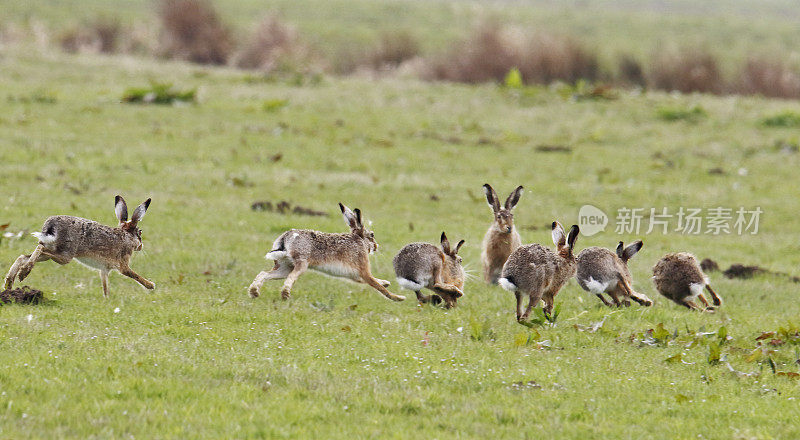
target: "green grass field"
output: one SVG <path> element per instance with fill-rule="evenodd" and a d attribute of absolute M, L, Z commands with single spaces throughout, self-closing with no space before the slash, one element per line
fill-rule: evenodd
<path fill-rule="evenodd" d="M 153 202 L 142 225 L 144 249 L 132 262 L 133 269 L 158 285 L 151 293 L 120 274 L 111 275 L 111 298 L 103 299 L 99 276 L 78 264 L 39 263 L 23 284 L 43 290 L 49 301 L 38 306 L 0 306 L 0 438 L 720 438 L 763 439 L 800 437 L 800 380 L 800 354 L 798 285 L 783 277 L 763 275 L 747 280 L 728 280 L 718 272 L 709 275 L 726 304 L 715 314 L 689 312 L 657 295 L 650 281 L 652 264 L 667 251 L 689 251 L 727 266 L 739 262 L 800 276 L 797 127 L 765 125 L 765 118 L 800 110 L 797 102 L 735 97 L 681 96 L 620 91 L 617 100 L 574 100 L 549 87 L 512 90 L 492 85 L 474 87 L 396 79 L 261 80 L 243 72 L 124 57 L 69 56 L 23 47 L 6 47 L 0 54 L 0 223 L 22 238 L 4 237 L 0 245 L 2 275 L 18 255 L 31 252 L 37 242 L 30 236 L 49 215 L 70 214 L 114 224 L 114 196 L 121 193 L 132 205 L 152 196 Z M 571 280 L 555 299 L 561 311 L 555 325 L 521 326 L 514 321 L 514 295 L 480 280 L 480 241 L 492 218 L 480 188 L 488 181 L 504 196 L 519 183 L 526 187 L 515 216 L 524 242 L 550 243 L 549 222 L 576 223 L 580 206 L 592 204 L 612 215 L 606 232 L 578 239 L 577 248 L 643 239 L 646 245 L 630 263 L 636 289 L 657 301 L 652 308 L 608 309 Z M 263 257 L 276 236 L 290 227 L 345 232 L 336 203 L 362 208 L 382 249 L 372 259 L 374 275 L 394 281 L 389 289 L 410 299 L 394 304 L 370 288 L 310 273 L 296 283 L 291 301 L 280 301 L 278 280 L 266 283 L 258 300 L 248 297 L 246 287 L 267 264 Z M 390 259 L 408 241 L 436 241 L 443 229 L 452 240 L 467 239 L 461 255 L 473 275 L 456 310 L 421 307 L 395 284 Z M 619 208 L 719 207 L 763 209 L 758 235 L 660 234 L 615 234 L 613 217 Z M 147 85 L 150 80 L 172 82 L 179 88 L 198 88 L 199 103 L 183 106 L 120 104 L 125 89 Z M 330 213 L 328 218 L 251 211 L 256 200 L 286 201 Z M 564 145 L 570 152 L 541 152 L 539 145 Z M 762 332 L 777 332 L 759 342 Z"/>

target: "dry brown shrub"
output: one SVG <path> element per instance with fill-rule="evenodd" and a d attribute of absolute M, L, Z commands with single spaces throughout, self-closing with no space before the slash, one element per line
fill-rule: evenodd
<path fill-rule="evenodd" d="M 651 61 L 648 79 L 648 85 L 653 88 L 669 91 L 678 91 L 684 93 L 698 92 L 705 93 L 722 93 L 725 88 L 720 70 L 715 57 L 705 50 L 693 48 L 680 50 L 662 51 L 654 55 Z"/>
<path fill-rule="evenodd" d="M 236 57 L 234 63 L 238 68 L 255 69 L 267 71 L 273 71 L 280 62 L 290 62 L 295 61 L 304 54 L 305 50 L 299 41 L 296 30 L 292 27 L 284 23 L 275 15 L 270 15 L 263 19 L 249 41 L 241 52 Z"/>
<path fill-rule="evenodd" d="M 230 31 L 222 22 L 212 5 L 204 0 L 161 0 L 159 12 L 162 26 L 161 45 L 160 53 L 164 56 L 202 64 L 226 64 L 233 49 L 233 42 Z"/>
<path fill-rule="evenodd" d="M 572 38 L 540 32 L 527 35 L 511 32 L 494 23 L 484 23 L 466 40 L 454 46 L 447 52 L 438 58 L 429 61 L 426 78 L 471 83 L 494 81 L 501 81 L 513 67 L 519 69 L 524 82 L 546 84 L 556 81 L 563 81 L 573 83 L 580 79 L 595 80 L 599 75 L 599 65 L 597 57 Z"/>
<path fill-rule="evenodd" d="M 800 98 L 800 74 L 782 60 L 752 57 L 748 60 L 739 75 L 734 88 L 734 93 L 761 95 L 767 97 L 796 99 Z"/>

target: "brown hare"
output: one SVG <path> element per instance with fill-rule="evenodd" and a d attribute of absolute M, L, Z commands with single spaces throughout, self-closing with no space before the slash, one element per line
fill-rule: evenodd
<path fill-rule="evenodd" d="M 704 274 L 696 258 L 690 253 L 681 252 L 666 254 L 653 266 L 653 281 L 657 290 L 664 296 L 678 304 L 693 310 L 703 310 L 693 300 L 697 297 L 709 311 L 722 304 L 722 300 L 712 288 L 709 283 L 708 277 Z M 710 293 L 714 306 L 709 304 L 702 292 L 704 288 Z"/>
<path fill-rule="evenodd" d="M 638 240 L 626 247 L 621 240 L 615 253 L 607 249 L 599 247 L 592 247 L 582 250 L 577 257 L 577 273 L 576 277 L 579 284 L 583 289 L 594 294 L 607 306 L 612 307 L 611 303 L 604 298 L 603 293 L 607 293 L 617 307 L 623 304 L 628 307 L 631 299 L 645 306 L 652 306 L 652 301 L 648 297 L 633 290 L 633 283 L 631 274 L 626 264 L 643 246 L 642 240 Z"/>
<path fill-rule="evenodd" d="M 378 249 L 373 232 L 367 229 L 362 222 L 360 209 L 351 210 L 340 203 L 338 203 L 346 223 L 350 226 L 350 233 L 328 233 L 311 230 L 289 230 L 278 237 L 273 244 L 271 251 L 266 254 L 266 259 L 274 261 L 273 270 L 260 272 L 249 287 L 250 297 L 259 297 L 260 288 L 267 279 L 285 279 L 281 293 L 282 299 L 289 299 L 293 284 L 306 270 L 311 269 L 332 276 L 367 284 L 382 293 L 386 298 L 396 301 L 405 300 L 404 296 L 394 294 L 386 289 L 391 282 L 374 278 L 371 272 L 369 255 Z"/>
<path fill-rule="evenodd" d="M 465 273 L 461 265 L 462 258 L 456 254 L 464 243 L 463 239 L 452 249 L 445 233 L 442 232 L 440 241 L 441 250 L 432 244 L 419 242 L 409 244 L 402 248 L 393 260 L 393 264 L 398 283 L 401 287 L 415 292 L 420 304 L 431 302 L 436 304 L 444 300 L 447 308 L 454 307 L 458 298 L 462 297 Z M 437 293 L 430 295 L 423 295 L 421 291 L 424 287 Z"/>
<path fill-rule="evenodd" d="M 511 253 L 521 245 L 521 238 L 514 225 L 511 211 L 519 201 L 523 189 L 520 185 L 509 195 L 502 208 L 495 190 L 488 184 L 484 184 L 483 188 L 489 205 L 492 209 L 494 216 L 493 222 L 486 233 L 483 240 L 481 257 L 484 279 L 488 284 L 497 284 L 504 264 Z"/>
<path fill-rule="evenodd" d="M 551 315 L 554 303 L 554 298 L 559 291 L 576 272 L 576 261 L 573 251 L 574 245 L 579 233 L 579 228 L 576 224 L 571 227 L 568 236 L 564 232 L 563 227 L 557 222 L 552 222 L 552 239 L 558 250 L 554 251 L 538 244 L 525 245 L 518 248 L 510 255 L 504 266 L 498 282 L 504 289 L 514 292 L 516 297 L 516 317 L 519 322 L 527 321 L 532 309 L 542 299 L 545 303 L 543 310 L 547 316 Z M 529 301 L 526 311 L 522 312 L 523 293 L 529 297 Z"/>
<path fill-rule="evenodd" d="M 142 250 L 141 231 L 137 224 L 142 220 L 151 202 L 149 198 L 135 209 L 129 221 L 127 206 L 123 198 L 117 195 L 115 199 L 115 213 L 119 223 L 116 228 L 78 217 L 61 215 L 49 217 L 43 225 L 42 232 L 32 234 L 39 239 L 36 249 L 29 255 L 20 255 L 11 267 L 5 279 L 5 289 L 11 289 L 15 279 L 24 280 L 31 271 L 35 263 L 53 259 L 57 264 L 65 265 L 73 259 L 100 272 L 104 296 L 109 297 L 108 276 L 110 271 L 117 270 L 122 274 L 133 279 L 148 289 L 155 289 L 154 283 L 140 276 L 130 268 L 129 263 L 133 252 Z"/>

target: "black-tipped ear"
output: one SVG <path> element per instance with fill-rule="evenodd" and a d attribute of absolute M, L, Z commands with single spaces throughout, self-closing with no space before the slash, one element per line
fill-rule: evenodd
<path fill-rule="evenodd" d="M 563 228 L 557 221 L 554 221 L 551 226 L 551 236 L 554 244 L 559 248 L 565 244 L 566 239 Z"/>
<path fill-rule="evenodd" d="M 138 206 L 134 211 L 131 217 L 131 223 L 135 226 L 144 216 L 150 204 L 151 200 L 149 197 L 147 200 Z"/>
<path fill-rule="evenodd" d="M 622 259 L 624 254 L 623 255 L 624 246 L 623 241 L 619 241 L 618 245 L 616 249 L 616 253 L 619 258 Z"/>
<path fill-rule="evenodd" d="M 358 220 L 353 212 L 346 206 L 339 202 L 339 205 L 346 223 L 352 230 L 358 229 L 359 227 Z"/>
<path fill-rule="evenodd" d="M 460 249 L 465 242 L 463 239 L 459 241 L 454 251 L 453 252 L 454 255 L 457 255 Z"/>
<path fill-rule="evenodd" d="M 505 202 L 505 209 L 509 210 L 513 209 L 519 201 L 520 199 L 523 188 L 523 186 L 518 186 L 508 197 Z"/>
<path fill-rule="evenodd" d="M 450 244 L 445 232 L 442 232 L 440 240 L 441 246 L 445 254 L 449 254 L 451 253 Z"/>
<path fill-rule="evenodd" d="M 127 207 L 125 200 L 118 194 L 115 198 L 115 214 L 119 222 L 122 223 L 126 222 L 128 218 L 128 214 Z"/>
<path fill-rule="evenodd" d="M 578 225 L 572 225 L 567 237 L 567 243 L 570 249 L 573 249 L 575 243 L 580 231 Z"/>
<path fill-rule="evenodd" d="M 363 227 L 361 212 L 359 208 L 355 208 L 354 211 L 356 218 L 357 224 L 359 227 Z"/>
<path fill-rule="evenodd" d="M 483 188 L 489 205 L 493 210 L 494 212 L 498 212 L 500 209 L 499 201 L 496 193 L 494 189 L 488 183 L 483 185 Z"/>
<path fill-rule="evenodd" d="M 623 255 L 619 257 L 624 261 L 628 261 L 631 258 L 642 248 L 643 244 L 642 240 L 638 240 L 628 246 L 622 251 Z"/>

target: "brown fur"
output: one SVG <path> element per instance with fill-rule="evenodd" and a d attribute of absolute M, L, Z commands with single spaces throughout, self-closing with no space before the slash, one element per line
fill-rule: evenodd
<path fill-rule="evenodd" d="M 706 289 L 711 295 L 714 306 L 722 305 L 721 299 L 711 287 L 697 260 L 692 254 L 681 252 L 666 254 L 653 266 L 653 281 L 656 288 L 662 295 L 676 303 L 693 310 L 703 310 L 692 300 L 695 295 L 704 304 L 706 311 L 715 309 L 710 305 L 704 295 L 700 292 L 692 292 L 691 284 L 699 285 Z"/>
<path fill-rule="evenodd" d="M 437 303 L 444 299 L 447 308 L 454 307 L 458 298 L 463 296 L 464 273 L 461 263 L 461 257 L 456 254 L 465 241 L 461 240 L 454 249 L 452 249 L 444 231 L 441 237 L 441 250 L 432 244 L 426 243 L 411 243 L 402 248 L 394 258 L 393 263 L 398 282 L 403 287 L 415 291 L 418 300 L 421 304 L 430 302 Z M 439 295 L 425 295 L 421 293 L 422 287 L 432 290 Z"/>
<path fill-rule="evenodd" d="M 115 228 L 82 218 L 70 216 L 54 216 L 47 219 L 43 226 L 38 245 L 32 254 L 19 256 L 10 269 L 5 279 L 5 288 L 10 289 L 15 279 L 24 280 L 32 269 L 35 263 L 52 259 L 59 264 L 64 265 L 74 259 L 100 272 L 104 296 L 108 298 L 108 275 L 111 270 L 115 270 L 135 280 L 147 289 L 154 289 L 155 285 L 132 270 L 129 265 L 133 252 L 142 250 L 141 232 L 137 225 L 143 217 L 150 203 L 149 199 L 136 208 L 130 221 L 127 220 L 127 207 L 123 198 L 117 195 L 115 202 L 115 211 L 120 224 Z"/>
<path fill-rule="evenodd" d="M 517 302 L 516 311 L 517 320 L 521 322 L 527 320 L 533 308 L 541 300 L 545 301 L 544 312 L 549 315 L 552 311 L 554 304 L 554 298 L 560 290 L 576 272 L 576 261 L 573 251 L 574 245 L 580 230 L 577 225 L 573 225 L 567 238 L 562 227 L 558 222 L 552 222 L 553 241 L 557 248 L 556 252 L 537 244 L 532 244 L 519 247 L 510 256 L 505 264 L 499 281 L 502 287 L 515 292 Z M 526 312 L 522 312 L 523 295 L 527 295 L 529 300 Z"/>
<path fill-rule="evenodd" d="M 645 295 L 635 292 L 632 287 L 633 283 L 632 276 L 627 266 L 628 261 L 642 246 L 642 241 L 637 241 L 625 248 L 623 246 L 623 242 L 619 242 L 616 254 L 605 248 L 592 247 L 582 250 L 577 257 L 577 272 L 576 277 L 579 284 L 584 290 L 594 293 L 606 306 L 613 306 L 604 298 L 603 293 L 607 293 L 617 307 L 623 304 L 629 307 L 631 298 L 642 305 L 648 306 L 652 305 L 652 301 Z M 598 291 L 598 286 L 605 286 L 604 291 Z"/>
<path fill-rule="evenodd" d="M 490 284 L 496 284 L 504 264 L 513 251 L 521 246 L 521 238 L 514 225 L 512 210 L 518 202 L 523 189 L 522 185 L 518 187 L 507 197 L 505 204 L 501 208 L 496 192 L 489 184 L 484 184 L 484 190 L 488 204 L 492 209 L 494 216 L 494 221 L 487 231 L 483 239 L 481 256 L 484 280 Z"/>
<path fill-rule="evenodd" d="M 263 271 L 258 274 L 248 289 L 251 297 L 259 297 L 260 288 L 267 279 L 285 279 L 281 293 L 282 299 L 288 299 L 291 294 L 291 288 L 298 278 L 308 269 L 366 284 L 376 289 L 387 298 L 396 301 L 401 301 L 406 298 L 392 293 L 385 288 L 391 283 L 385 280 L 375 279 L 371 273 L 369 254 L 379 249 L 372 232 L 363 226 L 359 209 L 352 211 L 340 203 L 340 208 L 351 231 L 343 234 L 328 233 L 311 230 L 290 230 L 284 233 L 275 240 L 272 250 L 266 255 L 267 259 L 276 261 L 273 268 L 270 272 Z"/>

